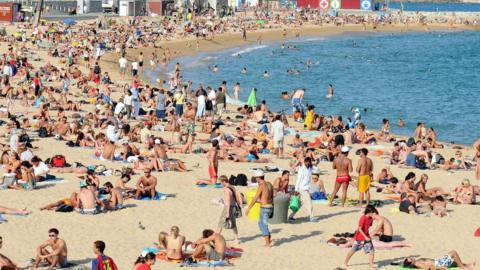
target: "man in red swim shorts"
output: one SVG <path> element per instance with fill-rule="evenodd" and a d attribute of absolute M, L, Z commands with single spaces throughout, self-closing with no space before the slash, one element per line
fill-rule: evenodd
<path fill-rule="evenodd" d="M 351 178 L 349 174 L 353 170 L 352 165 L 352 160 L 347 157 L 349 152 L 350 148 L 346 146 L 341 147 L 341 152 L 335 159 L 332 166 L 337 172 L 337 176 L 335 182 L 334 190 L 330 199 L 329 205 L 332 206 L 333 200 L 341 186 L 342 188 L 342 207 L 344 206 L 346 199 L 349 182 Z"/>

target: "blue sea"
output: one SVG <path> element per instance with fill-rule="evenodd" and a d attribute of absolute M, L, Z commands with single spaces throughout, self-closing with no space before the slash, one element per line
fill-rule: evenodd
<path fill-rule="evenodd" d="M 403 7 L 405 11 L 424 11 L 455 12 L 480 12 L 480 3 L 447 3 L 425 2 L 413 2 L 403 1 Z M 401 9 L 401 2 L 390 2 L 389 7 L 393 9 Z"/>
<path fill-rule="evenodd" d="M 341 115 L 345 118 L 351 116 L 350 107 L 366 108 L 368 112 L 361 117 L 369 128 L 379 129 L 383 118 L 390 119 L 393 133 L 411 136 L 418 121 L 435 128 L 439 137 L 442 141 L 470 144 L 480 136 L 480 32 L 467 32 L 397 33 L 348 33 L 340 36 L 324 37 L 305 37 L 295 40 L 290 40 L 286 44 L 296 46 L 297 50 L 281 49 L 281 43 L 272 43 L 232 49 L 213 53 L 205 53 L 192 57 L 179 58 L 184 78 L 195 82 L 195 89 L 199 83 L 216 88 L 225 80 L 230 92 L 237 81 L 242 85 L 241 99 L 246 100 L 252 87 L 256 87 L 258 100 L 266 100 L 271 110 L 275 112 L 282 110 L 290 111 L 290 102 L 281 99 L 280 92 L 300 88 L 306 88 L 306 103 L 315 104 L 316 112 L 326 115 Z M 325 98 L 328 83 L 333 83 L 335 94 L 332 99 Z M 399 118 L 404 119 L 407 125 L 403 128 L 396 127 L 396 123 Z M 301 74 L 293 75 L 287 74 L 287 69 L 299 70 Z M 310 58 L 315 64 L 308 70 L 305 63 Z M 216 64 L 220 70 L 215 74 L 208 68 Z M 263 74 L 267 69 L 271 77 L 264 79 Z M 243 67 L 247 68 L 248 73 L 244 75 L 240 73 Z"/>

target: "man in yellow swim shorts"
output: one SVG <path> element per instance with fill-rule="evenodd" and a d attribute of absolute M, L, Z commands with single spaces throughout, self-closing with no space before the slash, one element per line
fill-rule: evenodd
<path fill-rule="evenodd" d="M 358 162 L 356 170 L 359 175 L 358 180 L 359 203 L 359 207 L 362 208 L 364 196 L 364 193 L 366 197 L 367 206 L 370 202 L 370 190 L 369 192 L 372 177 L 373 167 L 373 163 L 371 159 L 367 157 L 368 151 L 365 147 L 360 150 L 360 159 Z"/>

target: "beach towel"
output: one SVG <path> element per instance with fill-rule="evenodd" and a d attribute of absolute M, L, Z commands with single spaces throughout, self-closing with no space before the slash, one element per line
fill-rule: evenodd
<path fill-rule="evenodd" d="M 150 197 L 143 197 L 138 200 L 142 200 L 145 201 L 156 200 L 166 200 L 168 196 L 167 194 L 163 194 L 159 192 L 156 192 L 156 193 L 153 199 Z"/>
<path fill-rule="evenodd" d="M 221 183 L 217 183 L 215 184 L 197 184 L 197 187 L 202 188 L 223 188 L 223 185 Z"/>
<path fill-rule="evenodd" d="M 252 91 L 251 91 L 247 101 L 248 106 L 252 107 L 256 107 L 257 103 L 256 92 L 256 88 L 252 88 Z"/>
<path fill-rule="evenodd" d="M 402 265 L 402 266 L 399 267 L 399 269 L 417 269 L 419 268 L 414 268 L 406 267 Z M 460 268 L 458 267 L 451 267 L 447 269 L 457 270 L 460 270 Z"/>
<path fill-rule="evenodd" d="M 227 261 L 223 260 L 221 261 L 203 261 L 192 263 L 188 262 L 184 262 L 179 266 L 182 267 L 216 267 L 233 266 L 232 264 Z"/>

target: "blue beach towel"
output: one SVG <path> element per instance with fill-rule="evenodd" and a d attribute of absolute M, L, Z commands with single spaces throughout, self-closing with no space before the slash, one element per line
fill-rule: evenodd
<path fill-rule="evenodd" d="M 218 184 L 197 184 L 197 187 L 202 188 L 223 188 L 223 185 L 220 183 L 216 183 Z"/>
<path fill-rule="evenodd" d="M 153 199 L 152 199 L 149 197 L 142 197 L 140 200 L 148 201 L 153 200 L 164 200 L 168 197 L 167 194 L 163 194 L 159 192 L 156 192 L 156 193 Z"/>

